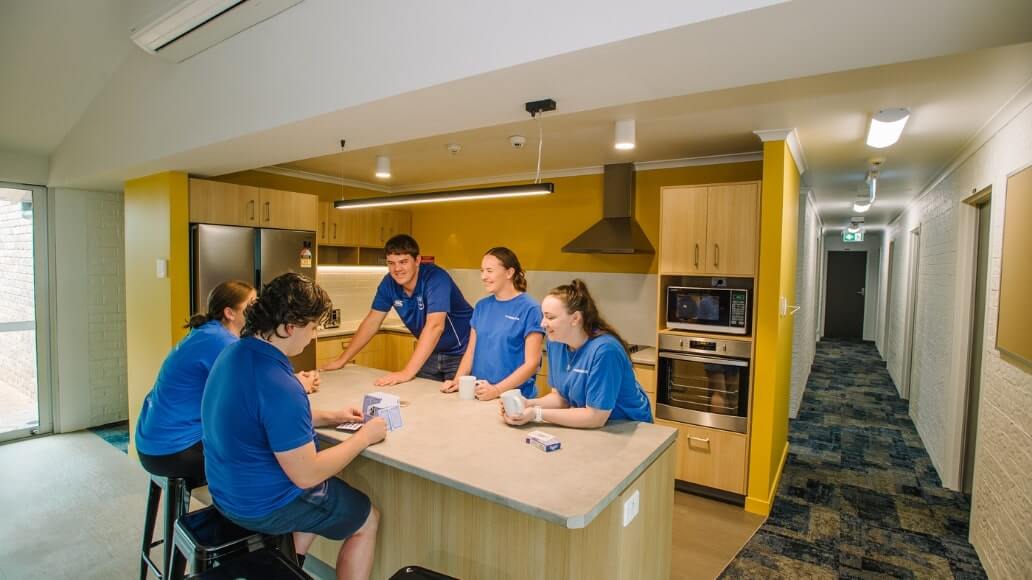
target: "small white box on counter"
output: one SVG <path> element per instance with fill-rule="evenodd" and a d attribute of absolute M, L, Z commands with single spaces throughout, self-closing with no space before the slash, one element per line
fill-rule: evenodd
<path fill-rule="evenodd" d="M 534 446 L 546 452 L 552 452 L 560 449 L 561 445 L 561 441 L 556 437 L 542 431 L 532 431 L 526 435 L 525 442 Z"/>

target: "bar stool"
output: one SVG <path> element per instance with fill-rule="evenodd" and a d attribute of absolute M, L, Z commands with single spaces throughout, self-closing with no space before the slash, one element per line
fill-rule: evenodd
<path fill-rule="evenodd" d="M 187 580 L 308 580 L 312 578 L 282 555 L 279 551 L 268 549 L 263 549 L 241 555 L 220 563 L 217 567 L 187 577 Z"/>
<path fill-rule="evenodd" d="M 184 515 L 174 523 L 174 547 L 167 580 L 179 580 L 183 578 L 188 563 L 193 574 L 201 573 L 213 568 L 216 562 L 221 566 L 232 559 L 261 549 L 272 549 L 280 551 L 282 557 L 297 566 L 292 534 L 268 535 L 248 530 L 237 525 L 217 511 L 213 505 Z"/>
<path fill-rule="evenodd" d="M 159 580 L 167 578 L 173 544 L 174 523 L 188 512 L 192 489 L 184 478 L 158 476 L 151 474 L 148 492 L 144 531 L 141 550 L 140 580 L 145 580 L 149 568 Z M 153 538 L 159 504 L 163 492 L 165 496 L 163 520 L 163 538 L 156 541 Z M 155 564 L 150 555 L 151 550 L 159 545 L 163 545 L 163 559 L 161 569 Z"/>
<path fill-rule="evenodd" d="M 410 565 L 402 568 L 395 572 L 390 578 L 390 580 L 458 580 L 457 578 L 418 566 L 414 565 Z"/>

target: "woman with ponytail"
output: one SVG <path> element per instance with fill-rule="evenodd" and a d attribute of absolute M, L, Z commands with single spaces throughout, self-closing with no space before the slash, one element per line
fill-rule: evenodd
<path fill-rule="evenodd" d="M 226 346 L 238 340 L 245 323 L 245 309 L 257 298 L 254 287 L 243 281 L 227 281 L 216 286 L 208 296 L 207 311 L 193 316 L 185 326 L 191 330 L 170 352 L 163 363 L 154 386 L 144 401 L 136 428 L 135 443 L 141 463 L 146 470 L 155 475 L 186 478 L 191 488 L 205 484 L 201 420 L 201 400 L 207 378 L 215 360 Z"/>
<path fill-rule="evenodd" d="M 524 397 L 532 398 L 536 396 L 535 376 L 540 365 L 543 337 L 541 310 L 535 300 L 525 293 L 527 287 L 526 276 L 514 252 L 504 247 L 495 247 L 485 253 L 481 266 L 481 279 L 489 295 L 477 302 L 472 315 L 469 343 L 454 378 L 443 382 L 442 392 L 457 391 L 459 376 L 471 374 L 478 378 L 474 396 L 481 400 L 495 399 L 508 390 L 519 388 Z"/>
<path fill-rule="evenodd" d="M 548 339 L 549 382 L 556 388 L 546 396 L 527 401 L 525 410 L 520 416 L 510 417 L 501 411 L 503 419 L 511 425 L 522 425 L 531 421 L 552 423 L 573 428 L 596 428 L 604 426 L 609 420 L 653 421 L 647 396 L 635 378 L 625 342 L 603 318 L 583 281 L 576 279 L 569 284 L 552 289 L 542 302 L 543 325 Z"/>

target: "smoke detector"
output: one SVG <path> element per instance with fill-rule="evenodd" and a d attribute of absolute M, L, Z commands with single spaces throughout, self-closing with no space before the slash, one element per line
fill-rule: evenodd
<path fill-rule="evenodd" d="M 447 151 L 452 155 L 456 155 L 461 151 L 462 147 L 460 144 L 450 143 L 446 145 Z"/>
<path fill-rule="evenodd" d="M 524 148 L 526 144 L 526 137 L 519 135 L 513 135 L 509 137 L 509 143 L 513 149 L 520 150 Z"/>

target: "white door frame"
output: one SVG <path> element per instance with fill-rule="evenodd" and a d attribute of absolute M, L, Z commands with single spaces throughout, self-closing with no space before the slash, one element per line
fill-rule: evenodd
<path fill-rule="evenodd" d="M 35 312 L 37 387 L 38 413 L 39 421 L 37 427 L 21 429 L 0 434 L 0 442 L 22 438 L 43 433 L 50 433 L 53 429 L 53 377 L 51 345 L 52 327 L 52 307 L 48 288 L 53 287 L 54 275 L 49 258 L 51 253 L 51 247 L 47 228 L 50 203 L 49 193 L 46 187 L 0 181 L 0 188 L 8 188 L 32 191 L 33 237 L 34 306 Z"/>
<path fill-rule="evenodd" d="M 903 361 L 903 372 L 901 378 L 901 398 L 909 401 L 911 392 L 913 370 L 914 336 L 916 329 L 918 286 L 920 270 L 919 266 L 921 225 L 910 230 L 909 242 L 907 296 L 904 360 Z"/>

